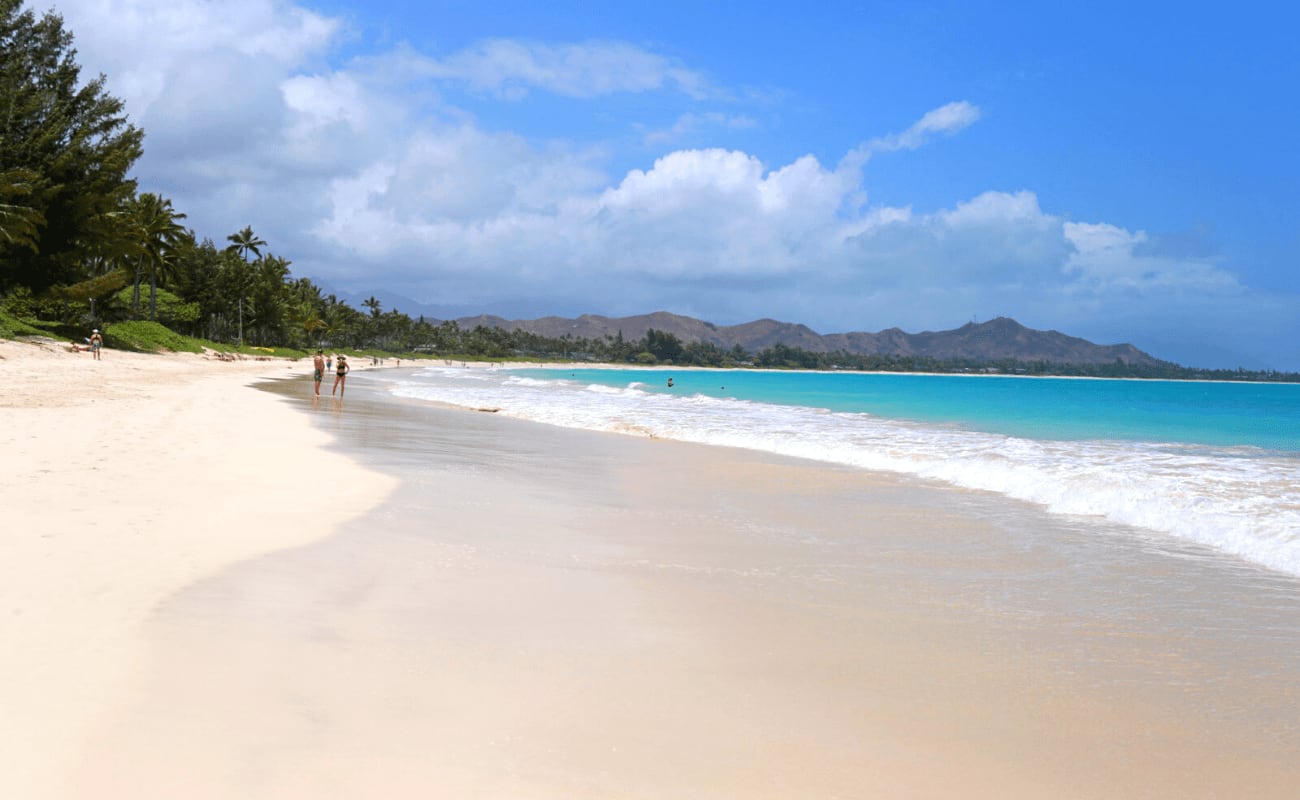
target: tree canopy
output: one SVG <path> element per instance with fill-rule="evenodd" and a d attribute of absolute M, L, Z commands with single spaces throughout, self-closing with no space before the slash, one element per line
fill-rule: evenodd
<path fill-rule="evenodd" d="M 104 75 L 82 83 L 71 35 L 57 14 L 36 15 L 23 9 L 20 0 L 0 0 L 0 205 L 0 290 L 22 284 L 36 292 L 83 278 L 85 253 L 102 227 L 103 217 L 120 210 L 133 195 L 136 186 L 127 174 L 142 152 L 143 132 L 128 123 L 121 101 L 106 93 Z"/>

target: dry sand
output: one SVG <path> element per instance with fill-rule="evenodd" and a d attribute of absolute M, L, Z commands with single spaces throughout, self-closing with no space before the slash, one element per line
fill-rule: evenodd
<path fill-rule="evenodd" d="M 309 362 L 211 362 L 196 358 L 69 354 L 0 342 L 0 461 L 6 524 L 0 542 L 0 708 L 0 798 L 485 798 L 513 800 L 872 798 L 1288 797 L 1296 784 L 1293 654 L 1264 644 L 1258 664 L 1184 618 L 1255 621 L 1251 580 L 1223 618 L 1129 593 L 1129 582 L 1163 591 L 1167 560 L 1133 551 L 1110 556 L 1120 567 L 1050 591 L 1075 565 L 999 530 L 965 511 L 960 494 L 922 492 L 889 478 L 723 449 L 546 428 L 483 414 L 368 402 L 365 378 L 351 382 L 347 403 L 312 405 L 304 380 L 282 385 L 298 408 L 244 385 L 255 379 L 306 375 Z M 999 596 L 1046 584 L 1050 590 L 1020 606 Z M 1075 606 L 1138 610 L 1140 615 L 1075 616 Z M 1293 618 L 1275 619 L 1281 648 L 1295 641 Z M 1295 610 L 1287 583 L 1276 606 L 1284 616 Z"/>
<path fill-rule="evenodd" d="M 0 348 L 0 504 L 4 517 L 0 546 L 0 798 L 63 798 L 62 782 L 73 773 L 89 731 L 129 681 L 145 650 L 140 627 L 162 601 L 187 585 L 242 560 L 326 536 L 334 526 L 376 505 L 396 486 L 393 479 L 361 469 L 324 446 L 330 437 L 275 397 L 246 387 L 257 379 L 310 373 L 310 362 L 244 360 L 228 362 L 191 355 L 139 355 L 106 350 L 101 361 L 62 345 L 1 342 Z"/>

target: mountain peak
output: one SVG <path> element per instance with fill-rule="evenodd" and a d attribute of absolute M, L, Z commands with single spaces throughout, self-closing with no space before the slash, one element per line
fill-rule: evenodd
<path fill-rule="evenodd" d="M 482 325 L 510 330 L 520 329 L 547 337 L 569 336 L 592 339 L 621 335 L 626 339 L 640 339 L 651 329 L 676 336 L 685 343 L 706 342 L 728 350 L 738 345 L 752 354 L 778 344 L 813 352 L 845 352 L 858 355 L 885 355 L 992 361 L 1009 359 L 1066 364 L 1103 364 L 1118 360 L 1135 365 L 1155 365 L 1165 363 L 1128 344 L 1099 345 L 1055 331 L 1035 331 L 1008 317 L 998 317 L 982 323 L 970 322 L 954 330 L 909 334 L 896 327 L 876 333 L 861 332 L 821 335 L 802 324 L 783 322 L 767 318 L 732 326 L 722 326 L 665 311 L 657 311 L 649 314 L 618 318 L 585 314 L 575 319 L 548 317 L 530 321 L 508 320 L 484 315 L 456 320 L 463 327 Z"/>

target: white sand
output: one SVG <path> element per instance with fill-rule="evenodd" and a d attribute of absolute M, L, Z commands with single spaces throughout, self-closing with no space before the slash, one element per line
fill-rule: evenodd
<path fill-rule="evenodd" d="M 222 361 L 191 355 L 139 355 L 106 350 L 101 361 L 55 344 L 39 345 L 0 341 L 0 531 L 0 798 L 63 797 L 61 787 L 97 718 L 112 706 L 142 655 L 141 625 L 158 603 L 188 584 L 252 556 L 310 542 L 381 501 L 396 484 L 392 479 L 365 471 L 323 448 L 328 436 L 312 427 L 309 419 L 269 394 L 246 387 L 258 378 L 309 374 L 310 361 Z"/>

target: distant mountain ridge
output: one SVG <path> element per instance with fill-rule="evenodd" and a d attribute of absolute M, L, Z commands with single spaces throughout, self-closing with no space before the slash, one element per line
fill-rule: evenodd
<path fill-rule="evenodd" d="M 644 315 L 615 318 L 588 314 L 575 318 L 545 317 L 533 320 L 509 320 L 489 314 L 455 319 L 462 330 L 480 326 L 525 331 L 554 339 L 567 335 L 577 338 L 596 339 L 621 334 L 625 339 L 638 340 L 650 329 L 674 335 L 685 343 L 707 342 L 729 350 L 738 345 L 752 354 L 778 344 L 811 352 L 845 352 L 861 355 L 885 355 L 992 361 L 1008 359 L 1065 364 L 1109 364 L 1117 361 L 1136 366 L 1155 366 L 1169 364 L 1129 344 L 1100 345 L 1055 331 L 1032 330 L 1009 318 L 1001 317 L 982 323 L 969 323 L 953 330 L 910 334 L 894 327 L 877 333 L 857 332 L 821 335 L 804 325 L 764 319 L 733 326 L 722 326 L 663 311 Z"/>

